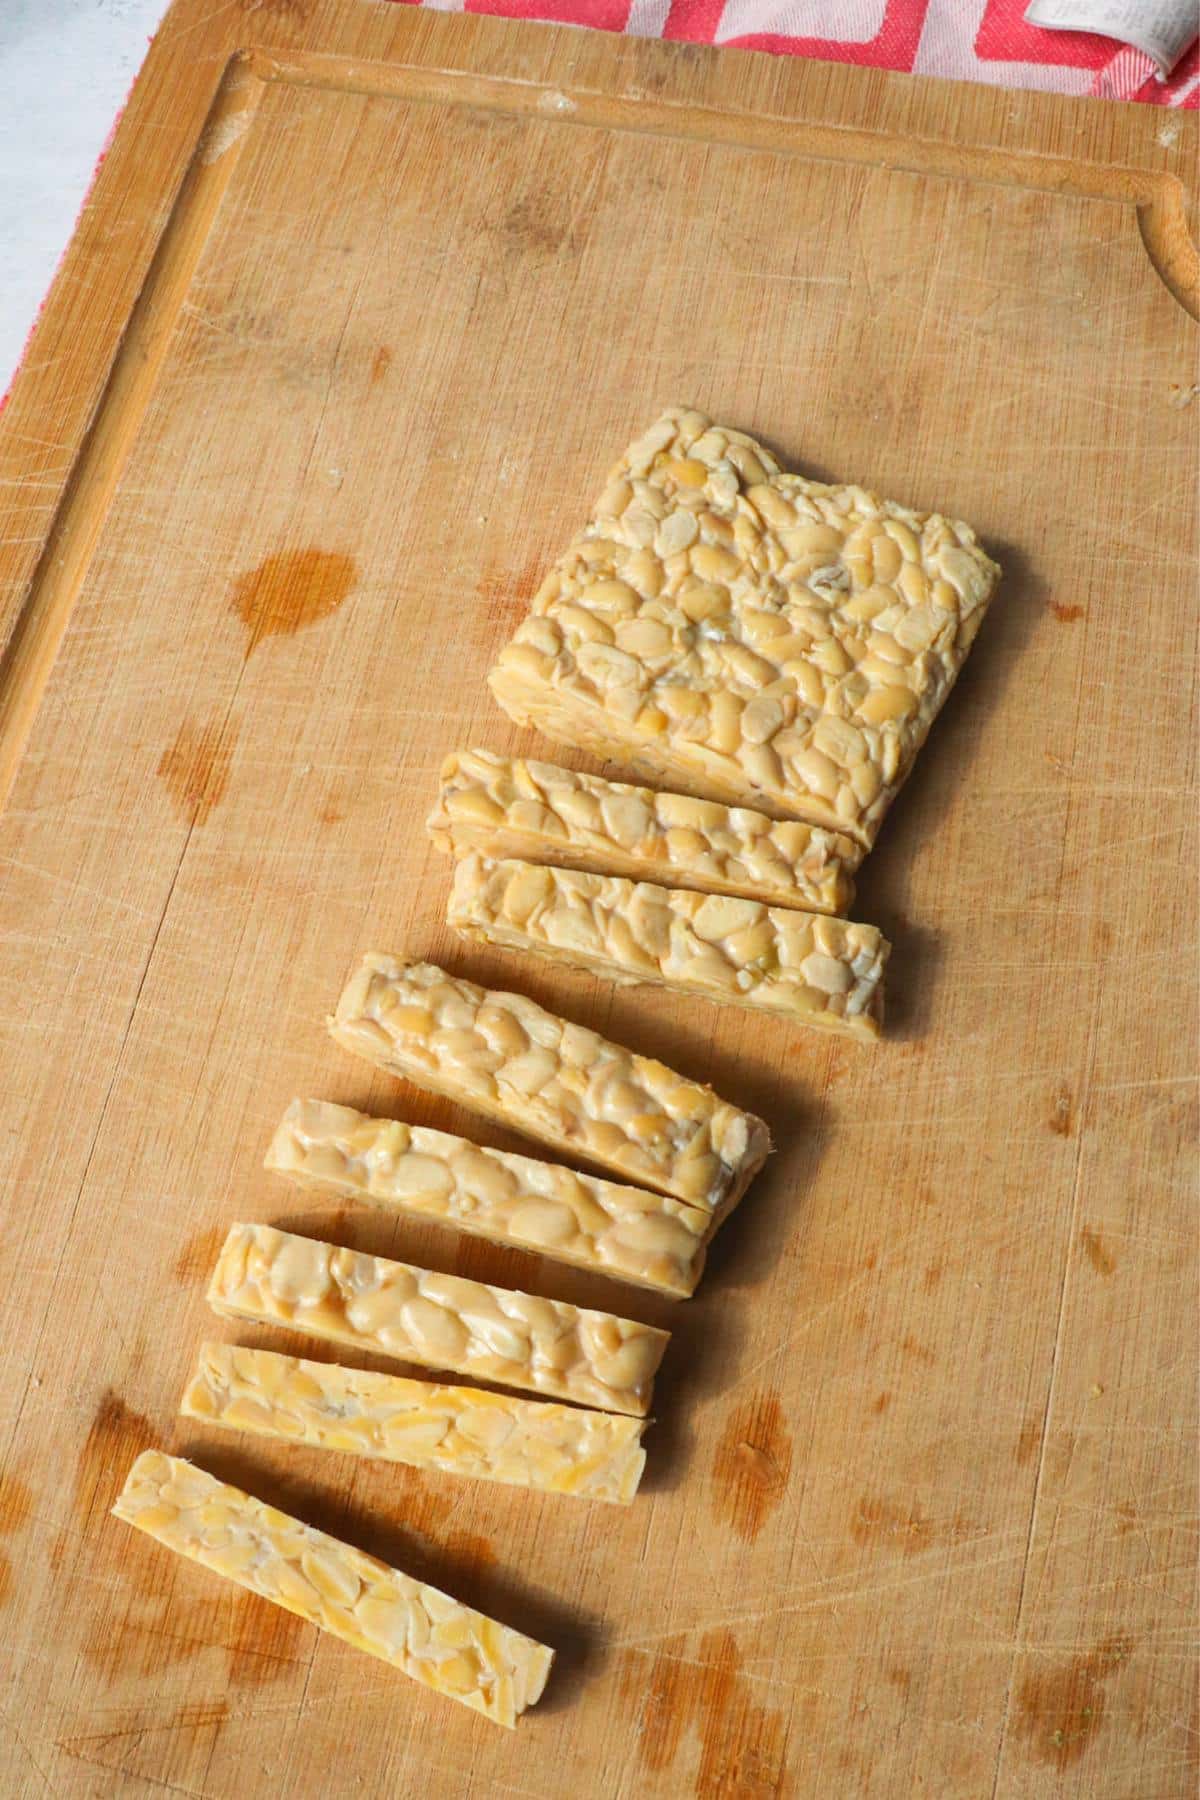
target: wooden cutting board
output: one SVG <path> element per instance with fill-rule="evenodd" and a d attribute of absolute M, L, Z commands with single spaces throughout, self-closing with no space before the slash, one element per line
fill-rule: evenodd
<path fill-rule="evenodd" d="M 3 1150 L 0 1702 L 6 1794 L 702 1796 L 1172 1796 L 1191 1793 L 1195 1406 L 1194 577 L 1196 262 L 1186 231 L 1196 118 L 330 0 L 179 1 L 156 40 L 0 426 L 3 822 Z M 463 948 L 440 924 L 449 872 L 421 835 L 442 753 L 468 743 L 531 748 L 488 703 L 483 675 L 612 457 L 668 402 L 693 402 L 766 438 L 793 465 L 970 518 L 1007 571 L 992 617 L 863 878 L 859 911 L 895 937 L 892 1032 L 876 1051 Z M 542 1262 L 302 1199 L 259 1170 L 268 1133 L 293 1094 L 330 1097 L 425 1121 L 467 1123 L 336 1052 L 321 1024 L 353 960 L 368 946 L 427 952 L 668 1058 L 769 1118 L 780 1153 L 716 1249 L 700 1296 L 677 1309 Z M 201 1300 L 216 1244 L 233 1218 L 257 1218 L 672 1324 L 645 1493 L 625 1512 L 209 1436 L 174 1415 L 197 1344 L 218 1327 Z M 560 1661 L 546 1700 L 511 1737 L 148 1544 L 107 1516 L 131 1458 L 148 1442 L 176 1448 L 557 1645 Z"/>

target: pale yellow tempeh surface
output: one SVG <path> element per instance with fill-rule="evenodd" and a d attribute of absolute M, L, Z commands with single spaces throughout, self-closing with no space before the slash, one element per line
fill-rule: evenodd
<path fill-rule="evenodd" d="M 344 990 L 329 1028 L 336 1041 L 383 1067 L 580 1159 L 709 1211 L 717 1223 L 733 1208 L 770 1151 L 769 1135 L 762 1121 L 718 1098 L 711 1089 L 552 1014 L 521 995 L 479 987 L 430 964 L 370 952 Z"/>
<path fill-rule="evenodd" d="M 665 413 L 616 465 L 588 523 L 545 578 L 522 625 L 488 676 L 495 698 L 510 716 L 561 741 L 629 762 L 656 781 L 700 787 L 725 800 L 759 806 L 846 833 L 868 848 L 963 664 L 1001 573 L 964 523 L 935 514 L 920 514 L 852 485 L 828 485 L 781 472 L 773 457 L 751 438 L 683 409 Z"/>
<path fill-rule="evenodd" d="M 139 1455 L 113 1508 L 115 1516 L 149 1534 L 160 1543 L 388 1663 L 436 1693 L 457 1700 L 507 1728 L 543 1694 L 554 1651 L 437 1590 L 223 1482 L 180 1458 L 150 1449 Z"/>
<path fill-rule="evenodd" d="M 514 861 L 497 862 L 474 854 L 457 863 L 447 921 L 466 937 L 579 965 L 621 981 L 673 986 L 719 1001 L 778 1013 L 800 1024 L 871 1039 L 879 1036 L 883 1010 L 883 973 L 890 947 L 876 928 L 818 914 L 768 908 L 755 902 Z"/>
<path fill-rule="evenodd" d="M 466 1477 L 627 1505 L 636 1492 L 646 1457 L 639 1441 L 645 1424 L 631 1417 L 310 1361 L 269 1351 L 206 1342 L 179 1409 L 185 1416 L 231 1429 Z"/>
<path fill-rule="evenodd" d="M 862 848 L 843 835 L 797 821 L 778 822 L 747 808 L 615 782 L 543 762 L 505 757 L 484 750 L 464 750 L 448 756 L 442 765 L 438 803 L 426 826 L 437 847 L 462 855 L 476 850 L 497 858 L 514 858 L 608 873 L 835 914 L 846 912 L 854 896 L 851 874 L 861 860 Z"/>
<path fill-rule="evenodd" d="M 491 1240 L 539 1253 L 677 1297 L 693 1293 L 703 1267 L 706 1238 L 713 1224 L 712 1214 L 652 1192 L 577 1173 L 562 1166 L 479 1146 L 462 1137 L 389 1119 L 377 1118 L 334 1103 L 298 1099 L 291 1103 L 268 1149 L 264 1166 L 305 1186 L 388 1209 L 434 1219 Z"/>
<path fill-rule="evenodd" d="M 208 1289 L 208 1301 L 219 1315 L 289 1326 L 329 1341 L 576 1402 L 640 1416 L 648 1412 L 654 1377 L 670 1334 L 621 1317 L 380 1258 L 264 1226 L 239 1223 L 231 1227 Z"/>

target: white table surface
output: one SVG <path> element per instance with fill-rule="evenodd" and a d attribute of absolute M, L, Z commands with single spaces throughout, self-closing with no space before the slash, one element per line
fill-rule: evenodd
<path fill-rule="evenodd" d="M 96 165 L 166 5 L 166 0 L 0 0 L 0 395 L 7 387 L 86 195 Z"/>

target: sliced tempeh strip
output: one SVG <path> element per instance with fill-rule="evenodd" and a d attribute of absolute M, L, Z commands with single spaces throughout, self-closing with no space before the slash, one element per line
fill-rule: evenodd
<path fill-rule="evenodd" d="M 644 1423 L 631 1417 L 316 1362 L 267 1351 L 206 1342 L 179 1409 L 184 1416 L 232 1429 L 461 1476 L 626 1505 L 635 1495 L 646 1458 L 640 1442 Z"/>
<path fill-rule="evenodd" d="M 853 485 L 828 485 L 783 472 L 768 451 L 745 434 L 715 425 L 696 410 L 666 412 L 617 464 L 587 523 L 543 581 L 525 619 L 489 674 L 493 694 L 509 716 L 562 742 L 631 764 L 655 781 L 702 788 L 720 798 L 796 817 L 848 835 L 869 849 L 971 647 L 1001 573 L 966 524 L 937 514 L 916 512 Z"/>
<path fill-rule="evenodd" d="M 457 864 L 447 918 L 466 937 L 572 963 L 621 981 L 679 988 L 714 1000 L 777 1013 L 797 1023 L 871 1039 L 880 1035 L 883 1006 L 883 973 L 890 947 L 874 927 L 757 903 L 515 861 L 495 861 L 473 854 Z"/>
<path fill-rule="evenodd" d="M 542 1695 L 554 1656 L 553 1650 L 374 1558 L 286 1514 L 181 1459 L 154 1449 L 137 1457 L 112 1513 L 171 1549 L 395 1667 L 432 1691 L 465 1704 L 507 1728 Z"/>
<path fill-rule="evenodd" d="M 481 1147 L 460 1136 L 366 1115 L 344 1105 L 295 1099 L 289 1107 L 268 1150 L 264 1166 L 303 1185 L 388 1209 L 431 1218 L 499 1243 L 537 1252 L 679 1298 L 692 1294 L 700 1276 L 712 1214 L 661 1195 L 577 1173 L 562 1166 Z"/>
<path fill-rule="evenodd" d="M 207 1292 L 210 1305 L 223 1316 L 284 1325 L 336 1343 L 588 1405 L 642 1416 L 648 1412 L 653 1381 L 670 1334 L 617 1316 L 376 1257 L 264 1226 L 238 1223 L 231 1227 Z"/>
<path fill-rule="evenodd" d="M 770 1151 L 770 1139 L 763 1121 L 720 1100 L 712 1090 L 550 1013 L 521 995 L 485 989 L 430 965 L 371 952 L 342 993 L 330 1030 L 338 1042 L 378 1065 L 567 1153 L 711 1212 L 716 1223 L 733 1208 Z"/>
<path fill-rule="evenodd" d="M 795 821 L 777 822 L 756 811 L 686 795 L 617 783 L 543 762 L 505 757 L 483 750 L 466 750 L 449 755 L 442 765 L 439 801 L 426 826 L 436 846 L 462 856 L 475 849 L 497 858 L 514 858 L 662 882 L 677 886 L 835 914 L 846 912 L 854 893 L 850 872 L 858 866 L 863 850 L 843 835 Z"/>

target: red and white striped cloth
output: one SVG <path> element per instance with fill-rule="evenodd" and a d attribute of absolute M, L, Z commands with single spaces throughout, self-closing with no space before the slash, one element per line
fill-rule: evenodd
<path fill-rule="evenodd" d="M 422 0 L 431 7 L 572 24 L 620 33 L 751 49 L 1013 87 L 1194 108 L 1200 103 L 1200 55 L 1195 44 L 1165 82 L 1148 55 L 1112 40 L 1080 32 L 1045 30 L 1024 19 L 1027 0 Z"/>

